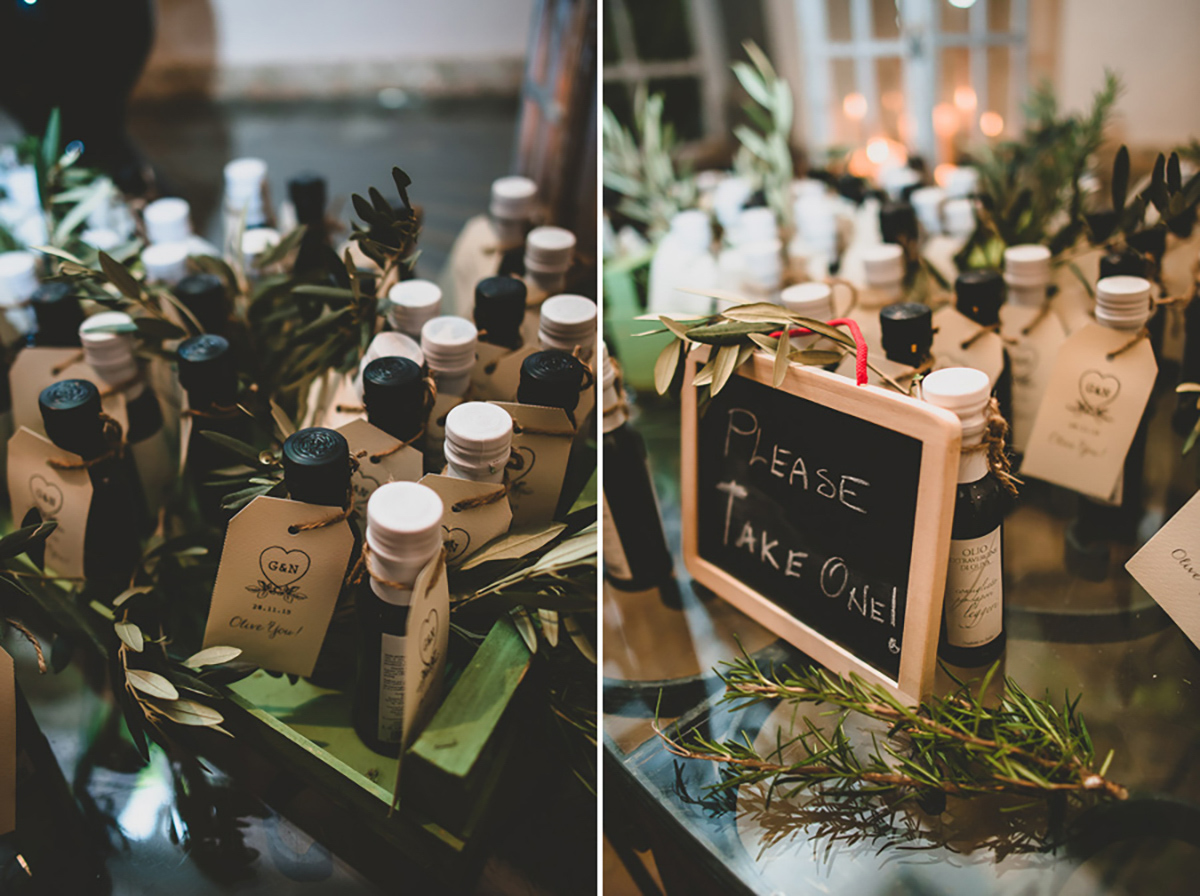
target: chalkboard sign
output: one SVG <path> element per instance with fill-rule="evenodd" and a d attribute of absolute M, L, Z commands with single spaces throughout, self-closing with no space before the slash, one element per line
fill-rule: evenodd
<path fill-rule="evenodd" d="M 809 367 L 792 365 L 780 389 L 771 386 L 773 358 L 757 352 L 698 415 L 693 377 L 707 357 L 702 348 L 689 355 L 682 414 L 684 558 L 693 577 L 833 671 L 856 674 L 909 698 L 918 698 L 930 689 L 934 672 L 962 427 L 954 414 L 916 400 Z"/>

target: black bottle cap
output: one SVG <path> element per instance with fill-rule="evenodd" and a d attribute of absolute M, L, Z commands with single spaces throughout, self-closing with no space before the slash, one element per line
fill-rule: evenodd
<path fill-rule="evenodd" d="M 518 403 L 547 407 L 559 407 L 571 413 L 576 408 L 583 387 L 586 369 L 581 361 L 569 353 L 558 350 L 543 350 L 530 355 L 522 362 L 517 397 Z"/>
<path fill-rule="evenodd" d="M 885 354 L 891 360 L 901 363 L 916 364 L 928 356 L 933 340 L 932 310 L 924 304 L 912 302 L 898 302 L 886 306 L 880 310 L 881 339 Z"/>
<path fill-rule="evenodd" d="M 1123 275 L 1141 277 L 1147 277 L 1147 260 L 1139 253 L 1130 249 L 1118 251 L 1113 251 L 1106 254 L 1099 260 L 1099 279 Z"/>
<path fill-rule="evenodd" d="M 955 282 L 956 302 L 957 309 L 963 314 L 983 326 L 992 326 L 999 322 L 999 310 L 1005 299 L 1006 287 L 1003 277 L 1000 272 L 993 269 L 968 270 L 959 275 Z"/>
<path fill-rule="evenodd" d="M 477 285 L 475 291 L 474 320 L 478 328 L 487 332 L 487 342 L 506 345 L 520 340 L 520 329 L 525 316 L 527 295 L 527 289 L 523 281 L 515 277 L 496 276 L 483 279 Z"/>
<path fill-rule="evenodd" d="M 1130 247 L 1144 253 L 1148 253 L 1153 256 L 1156 261 L 1160 262 L 1167 248 L 1167 229 L 1156 227 L 1127 235 L 1126 240 Z"/>
<path fill-rule="evenodd" d="M 39 396 L 39 407 L 47 435 L 54 444 L 65 450 L 90 458 L 102 452 L 104 447 L 103 424 L 100 417 L 101 403 L 99 391 L 93 383 L 79 378 L 57 382 L 43 389 Z"/>
<path fill-rule="evenodd" d="M 327 202 L 327 183 L 324 177 L 314 172 L 302 172 L 289 180 L 287 185 L 290 199 L 296 211 L 298 221 L 303 224 L 323 223 Z"/>
<path fill-rule="evenodd" d="M 371 361 L 363 371 L 363 394 L 369 422 L 396 438 L 405 441 L 414 437 L 424 423 L 426 391 L 420 366 L 410 358 L 388 355 Z"/>
<path fill-rule="evenodd" d="M 188 393 L 190 405 L 194 408 L 201 408 L 216 404 L 228 406 L 236 402 L 237 376 L 228 342 L 222 335 L 204 334 L 181 341 L 177 351 L 179 382 Z"/>
<path fill-rule="evenodd" d="M 219 277 L 208 273 L 194 273 L 183 278 L 174 288 L 173 293 L 196 318 L 206 332 L 222 333 L 228 326 L 229 306 L 224 284 Z"/>
<path fill-rule="evenodd" d="M 295 432 L 285 440 L 283 447 L 283 461 L 285 484 L 292 500 L 308 503 L 343 507 L 347 498 L 351 474 L 348 442 L 339 432 L 321 427 L 311 427 Z"/>
<path fill-rule="evenodd" d="M 843 174 L 837 178 L 836 189 L 839 194 L 857 205 L 862 203 L 866 194 L 866 182 L 861 178 L 848 174 Z"/>
<path fill-rule="evenodd" d="M 80 345 L 79 328 L 85 318 L 79 298 L 69 283 L 58 281 L 44 283 L 32 294 L 31 303 L 37 322 L 36 344 L 45 347 L 72 347 Z"/>
<path fill-rule="evenodd" d="M 908 202 L 887 202 L 881 206 L 879 214 L 881 235 L 884 243 L 900 243 L 905 239 L 915 241 L 918 237 L 917 220 L 914 208 Z"/>

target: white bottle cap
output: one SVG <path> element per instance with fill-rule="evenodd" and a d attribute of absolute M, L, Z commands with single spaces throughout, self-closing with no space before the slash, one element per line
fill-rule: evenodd
<path fill-rule="evenodd" d="M 185 199 L 174 197 L 167 197 L 150 202 L 143 211 L 143 218 L 150 244 L 185 242 L 193 233 L 190 218 L 190 205 Z"/>
<path fill-rule="evenodd" d="M 887 193 L 892 201 L 901 200 L 904 189 L 920 182 L 921 178 L 918 172 L 906 165 L 893 165 L 880 169 L 879 178 L 881 185 Z"/>
<path fill-rule="evenodd" d="M 543 346 L 550 349 L 558 349 L 571 353 L 578 346 L 584 361 L 589 360 L 594 351 L 597 325 L 597 304 L 584 296 L 563 294 L 548 298 L 541 306 L 538 338 Z"/>
<path fill-rule="evenodd" d="M 505 220 L 525 221 L 533 218 L 537 195 L 537 187 L 535 182 L 529 178 L 518 176 L 510 176 L 497 179 L 492 183 L 489 211 L 492 216 Z"/>
<path fill-rule="evenodd" d="M 924 230 L 929 234 L 942 233 L 941 207 L 946 198 L 945 190 L 936 186 L 926 186 L 914 190 L 910 195 L 910 201 Z"/>
<path fill-rule="evenodd" d="M 224 168 L 224 175 L 226 198 L 236 208 L 260 203 L 264 184 L 267 176 L 267 164 L 263 159 L 248 157 L 231 160 Z"/>
<path fill-rule="evenodd" d="M 456 405 L 446 417 L 444 451 L 449 475 L 475 481 L 502 481 L 504 471 L 510 458 L 513 424 L 512 416 L 501 407 L 487 402 L 471 401 Z"/>
<path fill-rule="evenodd" d="M 1143 326 L 1151 314 L 1151 283 L 1144 278 L 1132 276 L 1114 276 L 1100 279 L 1096 287 L 1095 318 L 1100 323 L 1116 329 L 1132 330 Z"/>
<path fill-rule="evenodd" d="M 527 270 L 539 273 L 554 274 L 564 273 L 570 268 L 576 244 L 576 238 L 570 231 L 559 227 L 546 226 L 534 228 L 526 237 L 524 263 Z"/>
<path fill-rule="evenodd" d="M 781 283 L 783 270 L 782 255 L 782 243 L 777 239 L 742 244 L 740 248 L 743 264 L 743 273 L 746 283 L 762 290 L 769 291 L 778 289 Z"/>
<path fill-rule="evenodd" d="M 109 251 L 121 244 L 122 238 L 116 231 L 109 228 L 89 228 L 82 232 L 80 238 L 86 244 L 100 251 Z"/>
<path fill-rule="evenodd" d="M 727 177 L 716 185 L 713 195 L 713 207 L 718 220 L 730 236 L 737 227 L 742 208 L 753 192 L 752 184 L 744 177 Z"/>
<path fill-rule="evenodd" d="M 967 197 L 975 193 L 977 189 L 979 177 L 977 169 L 969 166 L 959 166 L 951 169 L 946 179 L 945 189 L 948 196 L 955 198 Z"/>
<path fill-rule="evenodd" d="M 778 227 L 774 212 L 770 208 L 762 207 L 756 207 L 741 211 L 736 229 L 737 244 L 742 246 L 775 240 L 778 238 Z"/>
<path fill-rule="evenodd" d="M 9 171 L 5 183 L 5 187 L 10 201 L 14 203 L 18 209 L 23 212 L 39 210 L 41 206 L 37 182 L 36 168 L 32 165 L 21 165 L 13 168 Z"/>
<path fill-rule="evenodd" d="M 437 284 L 427 280 L 413 279 L 396 283 L 389 289 L 386 315 L 390 325 L 396 330 L 415 336 L 419 336 L 426 322 L 438 315 L 443 294 Z"/>
<path fill-rule="evenodd" d="M 1031 288 L 1048 286 L 1051 279 L 1051 254 L 1049 249 L 1044 246 L 1035 244 L 1022 244 L 1009 247 L 1004 251 L 1004 280 L 1011 286 L 1020 288 L 1025 287 Z"/>
<path fill-rule="evenodd" d="M 903 279 L 905 267 L 902 248 L 898 244 L 882 243 L 864 248 L 862 258 L 867 285 L 873 287 L 886 287 L 894 285 Z"/>
<path fill-rule="evenodd" d="M 445 505 L 433 489 L 418 482 L 388 482 L 380 487 L 370 496 L 367 507 L 366 541 L 371 551 L 371 571 L 378 577 L 408 585 L 415 581 L 420 572 L 442 547 L 443 536 L 441 523 Z M 372 588 L 381 599 L 398 604 L 407 604 L 411 598 L 411 591 L 398 592 L 372 579 Z"/>
<path fill-rule="evenodd" d="M 973 232 L 976 225 L 976 218 L 973 204 L 970 199 L 962 198 L 948 199 L 943 207 L 942 211 L 946 233 L 953 237 L 966 240 Z"/>
<path fill-rule="evenodd" d="M 108 311 L 92 315 L 80 326 L 79 333 L 85 361 L 108 383 L 120 382 L 136 375 L 137 367 L 134 356 L 135 342 L 132 317 L 124 312 Z M 122 331 L 109 331 L 104 328 L 121 327 Z"/>
<path fill-rule="evenodd" d="M 188 257 L 188 243 L 182 242 L 157 243 L 150 245 L 143 250 L 141 257 L 146 273 L 146 277 L 149 282 L 159 282 L 175 285 L 187 275 L 186 261 Z"/>
<path fill-rule="evenodd" d="M 403 333 L 392 331 L 384 331 L 374 337 L 368 347 L 359 366 L 354 382 L 354 389 L 360 400 L 363 398 L 362 376 L 367 366 L 373 361 L 381 357 L 402 357 L 411 359 L 419 366 L 424 366 L 425 358 L 419 344 L 411 337 Z"/>
<path fill-rule="evenodd" d="M 709 251 L 712 241 L 712 231 L 708 215 L 697 208 L 677 213 L 670 221 L 670 237 L 681 245 L 698 254 Z"/>
<path fill-rule="evenodd" d="M 808 318 L 820 321 L 826 321 L 834 317 L 832 290 L 828 284 L 812 281 L 797 284 L 788 287 L 781 292 L 780 298 L 783 305 L 790 311 Z"/>
<path fill-rule="evenodd" d="M 986 426 L 985 412 L 991 393 L 991 382 L 987 374 L 977 369 L 965 367 L 943 368 L 929 374 L 921 381 L 921 393 L 924 400 L 931 404 L 951 411 L 957 415 L 962 423 L 964 444 L 977 443 Z"/>
<path fill-rule="evenodd" d="M 837 235 L 837 219 L 835 202 L 826 196 L 816 197 L 806 196 L 798 198 L 793 209 L 799 231 L 804 238 L 812 242 L 824 242 Z"/>
<path fill-rule="evenodd" d="M 253 263 L 257 256 L 279 244 L 281 237 L 277 231 L 271 228 L 257 227 L 244 231 L 241 243 L 242 254 L 248 263 Z"/>
<path fill-rule="evenodd" d="M 39 284 L 36 272 L 36 257 L 33 253 L 24 251 L 0 252 L 0 304 L 8 306 L 19 304 L 29 299 L 38 288 Z"/>
<path fill-rule="evenodd" d="M 454 376 L 470 371 L 474 366 L 478 331 L 474 324 L 464 318 L 453 316 L 438 316 L 427 321 L 422 328 L 420 346 L 430 370 L 436 373 Z"/>
<path fill-rule="evenodd" d="M 827 195 L 828 187 L 823 181 L 812 178 L 793 179 L 791 186 L 791 195 L 794 201 L 809 198 L 823 199 Z"/>

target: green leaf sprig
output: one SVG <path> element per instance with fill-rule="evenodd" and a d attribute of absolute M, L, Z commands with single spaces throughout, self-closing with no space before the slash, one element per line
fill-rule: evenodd
<path fill-rule="evenodd" d="M 796 671 L 786 666 L 766 673 L 750 656 L 724 662 L 720 675 L 726 687 L 722 700 L 737 709 L 764 702 L 827 705 L 838 718 L 832 729 L 823 729 L 806 718 L 802 730 L 763 756 L 747 738 L 718 742 L 696 733 L 684 741 L 655 726 L 668 750 L 679 757 L 720 762 L 728 773 L 711 790 L 725 793 L 743 785 L 766 782 L 785 796 L 810 788 L 824 792 L 871 794 L 896 791 L 916 797 L 933 792 L 956 796 L 991 794 L 1047 795 L 1051 794 L 1124 800 L 1127 789 L 1105 777 L 1113 755 L 1111 750 L 1098 768 L 1092 738 L 1078 709 L 1079 698 L 1065 697 L 1061 706 L 1029 696 L 1012 678 L 1004 678 L 995 706 L 984 700 L 999 666 L 993 666 L 975 688 L 955 678 L 957 688 L 945 696 L 933 696 L 912 707 L 882 688 L 855 677 L 845 678 L 818 667 Z M 849 712 L 886 725 L 886 736 L 864 756 L 856 751 L 844 727 Z"/>
<path fill-rule="evenodd" d="M 740 61 L 732 63 L 732 70 L 751 101 L 741 107 L 755 127 L 740 125 L 733 131 L 741 146 L 733 167 L 763 189 L 768 206 L 774 211 L 781 229 L 786 235 L 792 228 L 791 186 L 795 168 L 790 146 L 791 130 L 794 118 L 794 100 L 787 80 L 779 77 L 765 53 L 751 40 L 742 44 L 750 63 Z"/>

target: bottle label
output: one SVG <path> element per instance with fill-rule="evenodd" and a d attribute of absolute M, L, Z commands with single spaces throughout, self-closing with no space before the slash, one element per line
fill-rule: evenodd
<path fill-rule="evenodd" d="M 386 743 L 401 743 L 403 732 L 405 693 L 405 664 L 406 640 L 404 636 L 381 633 L 378 719 L 377 738 Z"/>
<path fill-rule="evenodd" d="M 963 648 L 979 647 L 989 643 L 1002 633 L 1001 527 L 997 528 L 987 535 L 977 538 L 951 540 L 944 609 L 947 639 L 952 646 Z"/>
<path fill-rule="evenodd" d="M 613 578 L 624 580 L 633 579 L 633 574 L 613 517 L 606 499 L 603 497 L 603 556 L 606 572 Z"/>

